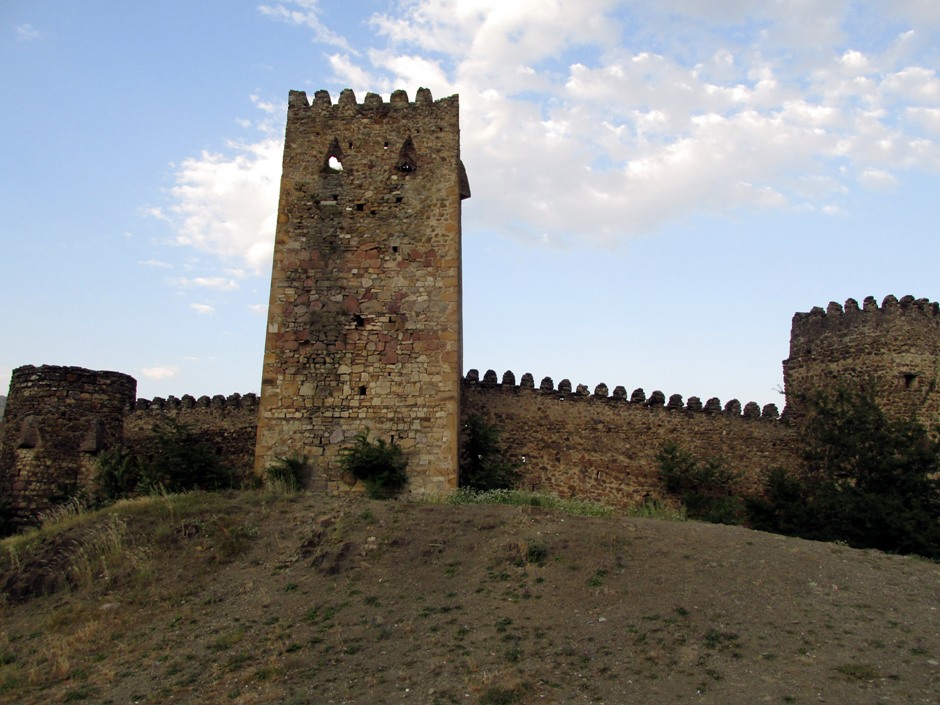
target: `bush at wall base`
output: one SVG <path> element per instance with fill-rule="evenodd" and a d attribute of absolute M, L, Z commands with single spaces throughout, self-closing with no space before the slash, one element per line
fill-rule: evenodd
<path fill-rule="evenodd" d="M 352 445 L 340 450 L 340 464 L 344 471 L 348 471 L 364 483 L 368 496 L 377 499 L 386 499 L 399 493 L 407 483 L 406 467 L 407 461 L 400 446 L 380 438 L 369 440 L 369 431 L 365 430 L 355 435 Z"/>

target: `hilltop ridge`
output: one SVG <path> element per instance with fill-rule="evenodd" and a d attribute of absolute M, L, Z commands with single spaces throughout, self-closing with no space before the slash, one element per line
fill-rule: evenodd
<path fill-rule="evenodd" d="M 213 495 L 194 494 L 125 502 L 99 514 L 72 519 L 31 542 L 11 537 L 0 546 L 0 584 L 6 596 L 0 639 L 0 703 L 45 703 L 50 701 L 232 703 L 630 703 L 936 703 L 940 685 L 940 616 L 936 604 L 940 566 L 929 561 L 771 535 L 728 526 L 631 518 L 573 516 L 534 507 L 383 502 L 302 494 L 283 496 L 244 492 Z"/>

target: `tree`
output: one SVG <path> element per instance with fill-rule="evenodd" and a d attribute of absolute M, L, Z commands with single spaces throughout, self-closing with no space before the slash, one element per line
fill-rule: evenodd
<path fill-rule="evenodd" d="M 465 420 L 461 447 L 459 487 L 477 491 L 513 488 L 521 476 L 520 463 L 511 460 L 499 443 L 500 432 L 480 415 L 471 415 Z"/>
<path fill-rule="evenodd" d="M 814 396 L 805 403 L 806 412 L 800 423 L 804 446 L 802 470 L 797 476 L 777 470 L 768 475 L 765 497 L 748 501 L 749 516 L 755 528 L 822 540 L 840 540 L 854 546 L 940 558 L 940 446 L 914 419 L 887 419 L 870 392 L 842 390 Z"/>

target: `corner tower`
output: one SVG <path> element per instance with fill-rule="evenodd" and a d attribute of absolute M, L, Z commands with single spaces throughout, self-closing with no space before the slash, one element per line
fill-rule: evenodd
<path fill-rule="evenodd" d="M 844 306 L 832 301 L 826 309 L 816 307 L 807 313 L 795 313 L 792 323 L 789 358 L 783 362 L 785 388 L 788 405 L 798 412 L 801 397 L 839 386 L 856 387 L 873 384 L 875 398 L 885 413 L 894 418 L 913 418 L 930 427 L 940 421 L 940 305 L 928 300 L 905 296 L 899 300 L 890 294 L 879 307 L 874 297 L 866 297 L 861 308 L 855 299 L 848 299 Z"/>
<path fill-rule="evenodd" d="M 269 306 L 255 462 L 259 472 L 279 457 L 308 456 L 316 488 L 335 492 L 351 489 L 356 480 L 340 475 L 337 454 L 358 433 L 368 429 L 372 437 L 397 442 L 407 454 L 410 490 L 424 494 L 456 486 L 461 355 L 461 200 L 471 195 L 460 159 L 458 96 L 433 101 L 429 90 L 420 88 L 412 104 L 403 90 L 393 93 L 389 104 L 370 92 L 361 105 L 347 88 L 334 106 L 327 91 L 317 91 L 311 105 L 304 92 L 290 92 Z"/>

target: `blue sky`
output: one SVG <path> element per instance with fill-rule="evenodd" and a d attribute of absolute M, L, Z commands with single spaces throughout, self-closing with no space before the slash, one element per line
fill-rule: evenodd
<path fill-rule="evenodd" d="M 140 397 L 259 392 L 282 135 L 288 90 L 380 92 L 428 86 L 436 97 L 460 93 L 463 155 L 474 194 L 464 205 L 464 366 L 597 385 L 778 404 L 792 314 L 835 301 L 908 294 L 938 300 L 940 185 L 940 3 L 930 0 L 869 1 L 803 0 L 758 1 L 464 0 L 242 2 L 238 0 L 147 3 L 6 0 L 0 7 L 0 143 L 4 163 L 0 173 L 0 389 L 20 364 L 62 364 L 134 374 Z"/>

